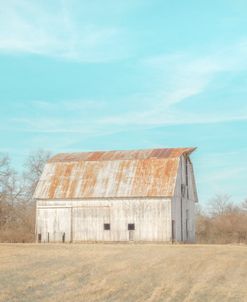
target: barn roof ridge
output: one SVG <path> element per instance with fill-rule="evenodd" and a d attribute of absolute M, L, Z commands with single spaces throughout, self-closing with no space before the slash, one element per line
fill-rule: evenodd
<path fill-rule="evenodd" d="M 137 160 L 154 159 L 177 158 L 184 154 L 190 154 L 197 149 L 194 147 L 188 147 L 184 148 L 160 148 L 146 149 L 124 150 L 97 151 L 66 153 L 59 153 L 55 155 L 48 160 L 48 163 L 61 162 L 69 162 L 90 161 L 104 161 L 127 160 Z"/>

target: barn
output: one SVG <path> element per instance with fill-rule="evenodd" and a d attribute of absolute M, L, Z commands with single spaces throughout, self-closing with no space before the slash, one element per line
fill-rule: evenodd
<path fill-rule="evenodd" d="M 128 241 L 169 242 L 173 241 L 182 242 L 195 242 L 195 216 L 194 212 L 195 204 L 198 200 L 192 163 L 190 155 L 196 148 L 163 148 L 143 150 L 66 153 L 56 155 L 47 162 L 36 188 L 34 195 L 36 202 L 36 237 L 38 242 L 124 242 Z"/>

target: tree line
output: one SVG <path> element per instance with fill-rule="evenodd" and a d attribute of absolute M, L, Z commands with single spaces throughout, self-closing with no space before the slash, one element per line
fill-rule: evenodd
<path fill-rule="evenodd" d="M 45 163 L 50 156 L 50 152 L 42 150 L 39 150 L 28 155 L 24 163 L 23 172 L 19 173 L 14 169 L 10 158 L 8 155 L 0 154 L 0 242 L 34 242 L 35 238 L 35 201 L 33 198 L 33 194 Z"/>
<path fill-rule="evenodd" d="M 49 151 L 39 150 L 28 155 L 23 167 L 23 172 L 18 172 L 14 169 L 11 161 L 8 155 L 0 154 L 0 242 L 35 242 L 35 201 L 33 198 L 34 191 L 45 164 L 51 155 Z M 232 243 L 247 243 L 247 199 L 241 203 L 232 202 L 228 195 L 216 195 L 206 206 L 196 205 L 196 237 L 197 243 L 223 244 Z"/>
<path fill-rule="evenodd" d="M 197 243 L 221 244 L 238 243 L 247 243 L 247 199 L 244 201 L 239 203 L 235 202 L 232 202 L 230 196 L 226 195 L 217 195 L 203 208 L 199 205 L 196 206 L 196 237 Z"/>

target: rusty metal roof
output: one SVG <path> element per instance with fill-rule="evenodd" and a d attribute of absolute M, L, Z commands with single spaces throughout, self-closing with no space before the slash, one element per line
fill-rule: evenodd
<path fill-rule="evenodd" d="M 62 162 L 67 161 L 65 162 L 76 161 L 102 161 L 107 160 L 105 161 L 112 160 L 136 160 L 156 158 L 158 159 L 167 158 L 171 158 L 178 157 L 185 153 L 189 154 L 193 152 L 196 148 L 161 148 L 157 149 L 133 150 L 111 151 L 82 152 L 78 153 L 64 153 L 58 154 L 51 158 L 48 162 Z"/>
<path fill-rule="evenodd" d="M 45 166 L 34 195 L 34 198 L 41 199 L 71 199 L 125 197 L 169 197 L 173 196 L 177 174 L 180 156 L 184 154 L 189 154 L 195 150 L 195 148 L 172 148 L 168 149 L 158 149 L 127 151 L 111 151 L 58 154 L 50 159 Z"/>

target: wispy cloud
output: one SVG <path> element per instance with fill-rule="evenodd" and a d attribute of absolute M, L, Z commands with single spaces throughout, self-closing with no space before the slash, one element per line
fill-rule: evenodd
<path fill-rule="evenodd" d="M 147 94 L 141 97 L 144 101 L 137 111 L 133 111 L 122 114 L 107 117 L 102 119 L 102 123 L 117 125 L 137 125 L 150 126 L 178 124 L 218 123 L 229 121 L 247 120 L 247 106 L 239 108 L 235 112 L 222 110 L 219 112 L 216 110 L 209 113 L 203 113 L 202 109 L 199 116 L 197 112 L 180 110 L 179 105 L 192 97 L 197 96 L 209 91 L 215 80 L 226 74 L 234 74 L 247 69 L 247 40 L 243 40 L 230 47 L 220 48 L 209 54 L 199 55 L 185 54 L 177 53 L 169 55 L 166 54 L 142 60 L 142 64 L 147 68 L 157 82 L 155 84 L 155 88 Z"/>
<path fill-rule="evenodd" d="M 236 111 L 220 108 L 219 110 L 205 111 L 201 107 L 199 113 L 191 107 L 188 111 L 185 106 L 180 106 L 192 97 L 198 97 L 209 90 L 217 78 L 226 73 L 237 73 L 247 67 L 247 44 L 243 41 L 233 46 L 216 51 L 209 54 L 193 56 L 185 53 L 169 55 L 165 54 L 161 56 L 143 59 L 138 64 L 140 70 L 145 69 L 146 74 L 153 78 L 154 86 L 150 85 L 149 90 L 139 94 L 131 95 L 124 98 L 120 97 L 113 103 L 103 99 L 93 99 L 65 100 L 53 103 L 48 101 L 34 101 L 26 105 L 34 112 L 33 116 L 26 114 L 11 119 L 11 126 L 20 131 L 44 133 L 78 133 L 88 136 L 98 136 L 125 131 L 140 127 L 147 128 L 168 125 L 201 124 L 217 123 L 247 120 L 247 103 L 241 107 L 236 106 Z M 124 108 L 118 109 L 120 103 L 124 103 Z M 128 109 L 131 102 L 133 109 Z"/>
<path fill-rule="evenodd" d="M 42 55 L 86 62 L 103 62 L 126 57 L 128 53 L 127 45 L 123 42 L 125 38 L 126 33 L 122 28 L 115 26 L 101 26 L 92 18 L 92 22 L 76 22 L 73 10 L 69 8 L 69 2 L 61 1 L 54 2 L 54 7 L 46 6 L 45 2 L 39 2 L 24 0 L 20 1 L 16 0 L 10 0 L 0 4 L 0 52 L 27 53 Z"/>

